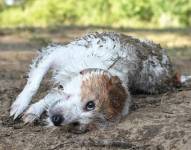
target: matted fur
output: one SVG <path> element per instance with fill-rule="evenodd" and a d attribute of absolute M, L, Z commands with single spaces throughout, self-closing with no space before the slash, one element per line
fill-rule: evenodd
<path fill-rule="evenodd" d="M 24 89 L 18 96 L 16 100 L 12 105 L 10 115 L 16 118 L 23 113 L 28 106 L 33 96 L 37 91 L 40 85 L 41 80 L 50 68 L 53 70 L 53 80 L 56 85 L 62 85 L 63 89 L 56 88 L 52 89 L 46 97 L 34 104 L 25 112 L 24 119 L 25 122 L 32 122 L 44 112 L 47 107 L 49 117 L 48 119 L 49 125 L 53 125 L 51 121 L 51 116 L 55 114 L 52 112 L 59 112 L 65 119 L 62 125 L 70 124 L 74 122 L 80 123 L 79 129 L 95 122 L 96 118 L 101 118 L 102 126 L 103 126 L 112 120 L 117 122 L 117 119 L 128 114 L 130 103 L 131 105 L 131 100 L 129 92 L 135 92 L 139 91 L 147 93 L 159 93 L 170 89 L 173 85 L 173 78 L 175 75 L 171 62 L 164 49 L 159 45 L 147 40 L 139 40 L 130 36 L 128 36 L 111 32 L 107 32 L 103 33 L 90 33 L 65 45 L 53 45 L 43 49 L 31 66 L 27 83 Z M 84 111 L 84 107 L 88 100 L 92 100 L 96 102 L 96 106 L 95 110 L 88 112 Z"/>

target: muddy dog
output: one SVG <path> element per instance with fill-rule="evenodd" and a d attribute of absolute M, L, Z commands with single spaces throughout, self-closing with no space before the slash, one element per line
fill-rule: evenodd
<path fill-rule="evenodd" d="M 16 100 L 11 107 L 10 116 L 14 116 L 14 119 L 23 114 L 23 119 L 25 123 L 31 123 L 38 118 L 39 118 L 44 111 L 48 111 L 48 117 L 47 121 L 49 126 L 57 126 L 68 125 L 72 126 L 75 130 L 82 131 L 90 130 L 94 128 L 104 128 L 112 124 L 120 121 L 120 119 L 128 114 L 131 103 L 132 102 L 130 92 L 141 92 L 153 94 L 167 91 L 177 84 L 182 84 L 191 78 L 190 76 L 177 76 L 174 71 L 171 62 L 164 49 L 150 41 L 144 40 L 139 40 L 130 36 L 128 36 L 111 32 L 107 32 L 103 33 L 91 33 L 64 45 L 53 45 L 43 49 L 33 63 L 30 70 L 27 83 L 23 90 L 18 96 Z M 32 97 L 37 91 L 44 76 L 50 68 L 52 69 L 54 82 L 57 86 L 51 89 L 49 93 L 42 99 L 36 103 L 32 104 L 26 111 L 26 109 L 31 101 Z"/>

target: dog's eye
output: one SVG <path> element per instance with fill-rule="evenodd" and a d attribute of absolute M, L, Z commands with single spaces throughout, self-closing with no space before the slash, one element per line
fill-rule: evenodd
<path fill-rule="evenodd" d="M 63 85 L 59 85 L 58 88 L 59 89 L 63 89 Z"/>
<path fill-rule="evenodd" d="M 95 109 L 95 105 L 94 101 L 91 101 L 87 102 L 87 103 L 85 107 L 86 112 L 87 111 L 91 111 Z"/>

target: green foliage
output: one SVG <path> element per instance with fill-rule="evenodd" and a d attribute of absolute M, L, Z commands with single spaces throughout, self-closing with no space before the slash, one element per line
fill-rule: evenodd
<path fill-rule="evenodd" d="M 5 4 L 3 0 L 0 0 L 0 12 L 5 8 Z"/>
<path fill-rule="evenodd" d="M 127 27 L 128 26 L 135 27 L 152 25 L 159 26 L 191 26 L 191 0 L 25 0 L 22 4 L 2 9 L 1 8 L 2 5 L 0 0 L 0 26 L 6 27 L 15 26 L 45 26 L 65 24 L 66 25 L 82 25 L 123 26 Z"/>

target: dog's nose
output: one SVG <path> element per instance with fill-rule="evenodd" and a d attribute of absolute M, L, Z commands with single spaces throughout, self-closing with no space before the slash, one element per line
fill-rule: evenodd
<path fill-rule="evenodd" d="M 61 124 L 64 120 L 63 116 L 59 114 L 55 114 L 57 115 L 53 115 L 51 118 L 52 121 L 55 126 L 60 126 Z"/>

